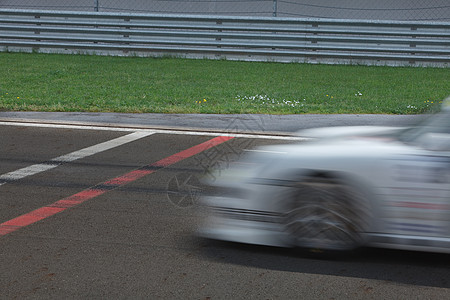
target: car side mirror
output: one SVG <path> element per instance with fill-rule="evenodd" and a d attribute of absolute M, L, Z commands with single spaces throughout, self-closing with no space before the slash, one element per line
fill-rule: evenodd
<path fill-rule="evenodd" d="M 450 134 L 440 133 L 426 133 L 421 137 L 419 138 L 419 142 L 420 146 L 427 150 L 434 151 L 450 151 Z"/>

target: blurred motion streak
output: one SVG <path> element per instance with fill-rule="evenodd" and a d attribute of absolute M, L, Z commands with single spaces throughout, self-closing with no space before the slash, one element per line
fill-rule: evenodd
<path fill-rule="evenodd" d="M 299 248 L 322 254 L 343 253 L 365 246 L 450 253 L 450 97 L 442 102 L 442 110 L 412 128 L 378 127 L 343 127 L 319 128 L 300 131 L 297 135 L 314 139 L 308 142 L 264 147 L 248 151 L 245 156 L 209 180 L 209 194 L 202 197 L 201 203 L 208 207 L 209 215 L 198 233 L 203 237 L 245 243 Z"/>

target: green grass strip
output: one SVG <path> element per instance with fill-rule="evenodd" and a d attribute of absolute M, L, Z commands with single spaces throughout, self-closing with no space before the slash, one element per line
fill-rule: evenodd
<path fill-rule="evenodd" d="M 164 113 L 226 113 L 299 114 L 309 113 L 328 114 L 332 113 L 371 114 L 415 114 L 427 112 L 438 108 L 440 102 L 450 94 L 450 69 L 425 67 L 389 67 L 346 65 L 333 65 L 261 62 L 249 62 L 218 60 L 194 60 L 175 58 L 156 58 L 14 53 L 0 53 L 0 110 L 15 111 L 76 111 L 99 112 Z"/>

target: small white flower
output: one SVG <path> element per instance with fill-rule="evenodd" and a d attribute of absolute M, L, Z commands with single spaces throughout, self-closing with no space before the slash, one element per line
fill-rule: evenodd
<path fill-rule="evenodd" d="M 238 96 L 234 98 L 240 101 L 250 101 L 253 106 L 260 106 L 279 107 L 286 106 L 295 108 L 295 107 L 299 106 L 301 107 L 305 105 L 301 104 L 300 105 L 300 100 L 285 100 L 287 99 L 278 100 L 274 98 L 270 98 L 269 96 L 265 95 L 261 95 L 257 94 L 259 95 L 249 96 L 242 96 L 238 95 Z M 307 99 L 303 99 L 304 102 Z"/>

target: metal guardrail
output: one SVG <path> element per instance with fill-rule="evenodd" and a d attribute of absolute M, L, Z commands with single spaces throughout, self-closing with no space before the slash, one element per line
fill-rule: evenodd
<path fill-rule="evenodd" d="M 238 17 L 182 15 L 138 14 L 26 10 L 4 10 L 0 11 L 0 51 L 29 51 L 52 52 L 87 53 L 115 55 L 173 55 L 191 57 L 221 57 L 232 59 L 309 62 L 414 65 L 430 64 L 440 66 L 450 66 L 450 22 L 374 21 L 370 20 L 314 19 L 255 17 Z"/>

